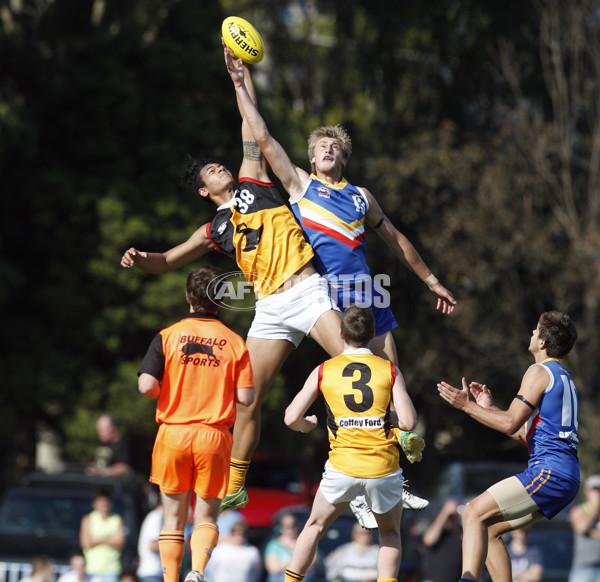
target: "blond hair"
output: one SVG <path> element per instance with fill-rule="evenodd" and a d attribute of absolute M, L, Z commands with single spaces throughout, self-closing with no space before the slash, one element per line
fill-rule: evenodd
<path fill-rule="evenodd" d="M 329 138 L 336 139 L 339 143 L 344 160 L 348 160 L 352 152 L 352 141 L 346 129 L 342 125 L 338 124 L 336 125 L 322 126 L 315 129 L 310 133 L 308 140 L 308 152 L 309 162 L 314 156 L 314 150 L 319 140 L 323 138 Z M 313 173 L 315 170 L 314 165 L 311 161 L 311 166 Z"/>

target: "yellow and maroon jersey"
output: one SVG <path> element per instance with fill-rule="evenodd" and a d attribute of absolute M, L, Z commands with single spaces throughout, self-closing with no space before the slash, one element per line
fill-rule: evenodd
<path fill-rule="evenodd" d="M 399 447 L 397 439 L 392 431 L 389 418 L 393 384 L 395 380 L 395 364 L 374 355 L 366 349 L 348 351 L 323 363 L 319 369 L 319 388 L 325 400 L 330 447 L 329 461 L 335 469 L 349 476 L 375 478 L 390 474 L 399 469 Z"/>
<path fill-rule="evenodd" d="M 188 316 L 157 334 L 146 353 L 138 374 L 147 373 L 161 381 L 161 388 L 157 403 L 156 422 L 171 424 L 187 424 L 200 423 L 209 425 L 230 427 L 234 424 L 236 413 L 234 397 L 236 388 L 248 388 L 254 386 L 249 356 L 244 340 L 214 316 L 191 312 Z"/>
<path fill-rule="evenodd" d="M 264 183 L 248 178 L 242 178 L 238 189 L 231 201 L 219 207 L 213 220 L 207 227 L 207 233 L 216 249 L 234 259 L 248 281 L 254 285 L 255 293 L 259 299 L 272 293 L 313 258 L 314 253 L 312 248 L 305 238 L 300 226 L 272 183 Z"/>

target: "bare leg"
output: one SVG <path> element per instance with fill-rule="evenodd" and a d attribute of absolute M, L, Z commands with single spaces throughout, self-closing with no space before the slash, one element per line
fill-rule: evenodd
<path fill-rule="evenodd" d="M 161 492 L 164 520 L 163 530 L 174 531 L 184 530 L 187 520 L 187 514 L 189 505 L 190 491 L 179 494 L 168 494 Z"/>
<path fill-rule="evenodd" d="M 399 571 L 402 552 L 400 529 L 402 510 L 402 502 L 385 514 L 374 514 L 377 522 L 380 536 L 380 546 L 378 554 L 378 577 L 396 579 Z"/>
<path fill-rule="evenodd" d="M 178 494 L 168 494 L 161 492 L 164 520 L 158 542 L 161 561 L 163 568 L 163 576 L 164 582 L 178 582 L 180 578 L 180 571 L 185 551 L 185 545 L 184 532 L 189 505 L 190 491 Z"/>
<path fill-rule="evenodd" d="M 317 341 L 322 348 L 332 357 L 340 354 L 343 350 L 343 343 L 340 335 L 341 313 L 335 310 L 330 310 L 325 312 L 320 316 L 310 332 L 310 337 Z"/>
<path fill-rule="evenodd" d="M 392 335 L 389 331 L 385 333 L 375 336 L 369 346 L 372 352 L 376 355 L 390 361 L 398 367 L 398 358 L 395 343 Z"/>
<path fill-rule="evenodd" d="M 502 521 L 501 511 L 491 494 L 486 491 L 466 505 L 462 513 L 463 533 L 462 551 L 463 555 L 463 572 L 462 577 L 474 580 L 480 580 L 488 552 L 488 527 Z"/>
<path fill-rule="evenodd" d="M 315 496 L 310 516 L 305 525 L 296 542 L 291 560 L 288 568 L 294 572 L 301 574 L 305 574 L 312 562 L 314 558 L 318 543 L 321 538 L 327 529 L 333 522 L 347 507 L 349 503 L 343 503 L 335 505 L 330 504 L 325 498 L 319 489 Z"/>
<path fill-rule="evenodd" d="M 248 337 L 246 342 L 250 357 L 253 372 L 256 396 L 252 405 L 248 407 L 237 406 L 237 416 L 233 432 L 233 446 L 231 456 L 236 459 L 243 460 L 250 460 L 253 453 L 257 447 L 260 439 L 261 411 L 262 403 L 272 383 L 279 372 L 283 364 L 294 348 L 293 344 L 285 340 L 271 340 L 252 337 Z"/>
<path fill-rule="evenodd" d="M 511 525 L 507 522 L 502 522 L 488 527 L 488 549 L 487 558 L 485 564 L 493 582 L 512 582 L 512 571 L 510 559 L 507 549 L 502 538 L 503 534 L 513 529 Z"/>
<path fill-rule="evenodd" d="M 201 523 L 209 523 L 216 524 L 220 509 L 221 500 L 217 498 L 211 498 L 203 499 L 197 496 L 194 511 L 194 521 L 196 524 Z"/>
<path fill-rule="evenodd" d="M 529 526 L 538 521 L 544 517 L 539 509 L 531 513 L 509 521 L 501 521 L 492 525 L 488 529 L 488 553 L 486 561 L 486 566 L 493 582 L 512 582 L 512 570 L 510 560 L 507 549 L 501 537 L 504 533 Z"/>

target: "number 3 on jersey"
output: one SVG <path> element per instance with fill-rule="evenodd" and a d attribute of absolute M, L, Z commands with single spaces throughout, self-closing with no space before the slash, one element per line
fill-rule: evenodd
<path fill-rule="evenodd" d="M 357 379 L 353 379 L 352 384 L 352 389 L 358 393 L 344 394 L 344 401 L 349 410 L 356 412 L 364 412 L 368 410 L 372 407 L 374 400 L 373 392 L 370 386 L 367 384 L 371 378 L 372 373 L 370 367 L 365 364 L 353 362 L 347 365 L 342 372 L 343 377 L 355 378 L 356 371 L 359 375 Z M 360 398 L 356 398 L 360 395 Z"/>

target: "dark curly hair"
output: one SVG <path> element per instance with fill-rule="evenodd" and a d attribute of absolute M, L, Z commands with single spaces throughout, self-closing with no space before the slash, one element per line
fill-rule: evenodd
<path fill-rule="evenodd" d="M 181 173 L 181 184 L 190 188 L 196 195 L 200 188 L 204 187 L 204 183 L 201 176 L 201 172 L 204 167 L 209 164 L 220 164 L 221 162 L 213 158 L 206 158 L 199 160 L 195 159 L 188 155 L 189 162 L 183 169 Z M 211 200 L 206 199 L 207 203 Z"/>

